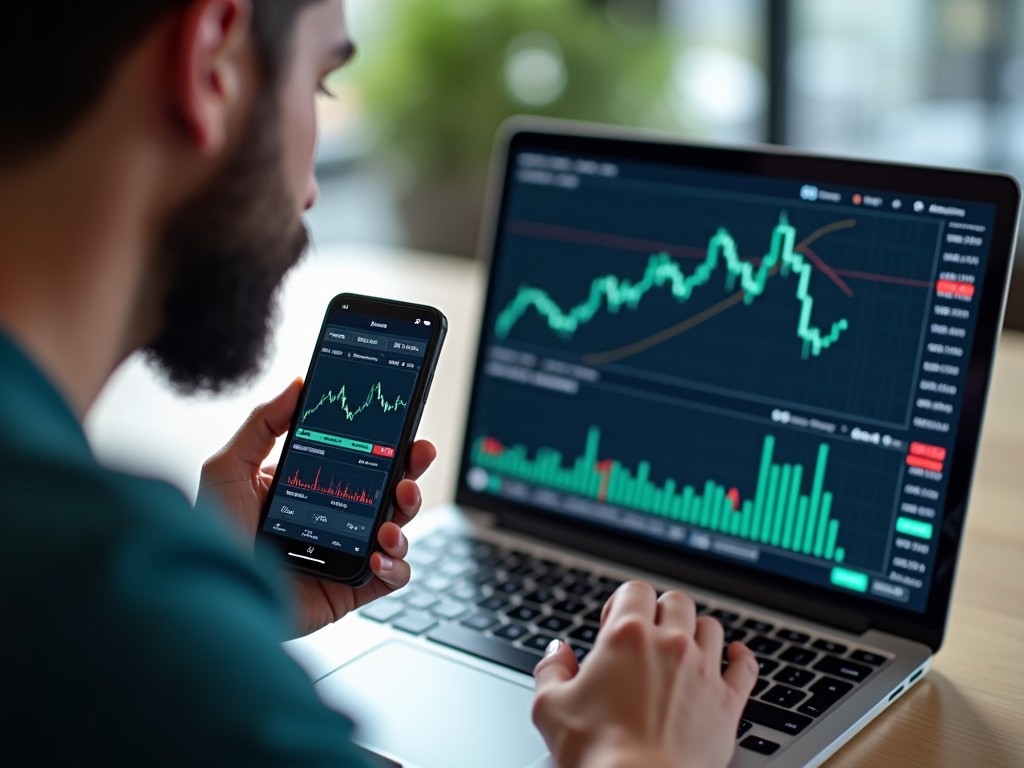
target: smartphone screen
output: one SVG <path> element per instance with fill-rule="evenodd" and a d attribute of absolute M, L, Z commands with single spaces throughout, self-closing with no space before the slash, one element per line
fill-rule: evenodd
<path fill-rule="evenodd" d="M 404 473 L 408 450 L 418 425 L 447 325 L 443 314 L 430 307 L 343 293 L 333 299 L 326 313 L 300 399 L 263 512 L 259 535 L 279 552 L 289 567 L 345 583 L 362 583 L 370 578 L 368 563 L 380 524 L 390 518 L 395 487 Z"/>

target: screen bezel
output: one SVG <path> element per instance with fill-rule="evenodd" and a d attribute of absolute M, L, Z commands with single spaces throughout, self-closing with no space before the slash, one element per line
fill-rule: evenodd
<path fill-rule="evenodd" d="M 506 123 L 496 145 L 489 210 L 494 218 L 485 224 L 480 256 L 492 261 L 499 259 L 509 188 L 514 174 L 508 170 L 509 160 L 522 150 L 604 156 L 618 160 L 675 164 L 688 168 L 839 185 L 995 204 L 989 256 L 977 302 L 977 328 L 968 362 L 964 397 L 938 539 L 932 582 L 925 610 L 919 613 L 774 574 L 635 538 L 625 545 L 623 532 L 568 518 L 472 490 L 466 483 L 477 403 L 475 387 L 468 407 L 456 493 L 457 504 L 481 509 L 495 516 L 498 524 L 630 565 L 724 592 L 858 632 L 872 628 L 920 641 L 937 650 L 943 641 L 994 357 L 1006 300 L 1020 205 L 1020 189 L 1015 179 L 1005 174 L 826 156 L 767 146 L 733 147 L 681 142 L 671 137 L 562 121 L 517 118 Z M 472 381 L 482 381 L 486 338 L 482 322 Z M 487 317 L 494 299 L 495 282 L 489 281 L 481 318 Z"/>
<path fill-rule="evenodd" d="M 414 388 L 380 506 L 373 520 L 365 555 L 357 556 L 320 546 L 316 547 L 316 557 L 325 561 L 324 565 L 307 565 L 290 557 L 288 552 L 299 544 L 298 540 L 264 531 L 264 527 L 281 479 L 281 471 L 276 472 L 263 505 L 257 530 L 257 540 L 275 554 L 290 569 L 317 577 L 354 585 L 365 583 L 371 576 L 369 565 L 370 556 L 377 550 L 377 537 L 380 526 L 392 518 L 396 486 L 404 475 L 409 449 L 416 433 L 447 329 L 447 320 L 439 310 L 429 306 L 342 292 L 329 301 L 316 339 L 299 398 L 299 405 L 292 417 L 278 465 L 279 470 L 285 466 L 288 448 L 292 440 L 320 352 L 320 343 L 329 324 L 338 324 L 338 313 L 346 311 L 354 315 L 412 322 L 428 317 L 431 321 L 431 333 L 427 342 L 422 367 Z"/>

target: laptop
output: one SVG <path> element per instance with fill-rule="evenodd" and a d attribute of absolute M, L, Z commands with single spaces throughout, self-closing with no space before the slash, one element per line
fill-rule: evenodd
<path fill-rule="evenodd" d="M 943 641 L 1017 228 L 1019 186 L 1005 175 L 818 156 L 769 147 L 728 148 L 572 123 L 516 120 L 505 127 L 496 152 L 489 223 L 482 247 L 490 267 L 454 503 L 422 515 L 411 535 L 415 577 L 407 589 L 363 609 L 339 625 L 339 665 L 314 683 L 323 700 L 356 718 L 358 742 L 390 765 L 430 768 L 549 766 L 546 747 L 531 724 L 532 669 L 553 636 L 569 641 L 584 668 L 598 632 L 601 605 L 622 581 L 641 577 L 662 590 L 681 587 L 756 655 L 762 672 L 738 727 L 734 767 L 818 765 L 922 678 Z"/>

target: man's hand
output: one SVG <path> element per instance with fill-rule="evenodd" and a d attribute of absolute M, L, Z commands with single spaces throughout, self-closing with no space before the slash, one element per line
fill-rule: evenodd
<path fill-rule="evenodd" d="M 658 597 L 651 585 L 636 581 L 623 584 L 605 606 L 599 636 L 581 671 L 569 646 L 558 642 L 535 668 L 536 694 L 532 716 L 560 768 L 621 768 L 641 765 L 651 768 L 721 768 L 729 762 L 735 748 L 737 727 L 743 707 L 759 674 L 753 653 L 740 643 L 732 643 L 728 648 L 729 669 L 721 673 L 723 627 L 711 617 L 697 618 L 693 600 L 682 592 L 669 591 Z"/>
<path fill-rule="evenodd" d="M 249 544 L 254 540 L 262 506 L 269 490 L 275 467 L 264 465 L 279 436 L 286 432 L 298 402 L 302 381 L 297 379 L 283 392 L 271 401 L 256 408 L 224 448 L 206 461 L 202 471 L 199 492 L 200 500 L 213 502 L 227 511 Z M 428 441 L 416 441 L 410 451 L 407 471 L 396 492 L 396 507 L 392 520 L 380 527 L 378 538 L 382 551 L 371 554 L 370 564 L 374 577 L 366 584 L 357 588 L 301 575 L 296 576 L 301 634 L 311 632 L 378 598 L 406 585 L 411 575 L 410 566 L 404 561 L 408 548 L 408 541 L 400 528 L 414 518 L 420 507 L 421 495 L 415 480 L 427 469 L 436 457 L 436 449 Z"/>

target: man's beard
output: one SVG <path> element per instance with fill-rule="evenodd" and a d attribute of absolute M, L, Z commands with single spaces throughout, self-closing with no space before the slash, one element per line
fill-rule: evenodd
<path fill-rule="evenodd" d="M 215 179 L 172 217 L 164 235 L 158 268 L 166 270 L 169 286 L 163 298 L 160 333 L 145 349 L 146 356 L 160 367 L 178 390 L 188 393 L 204 390 L 217 392 L 253 377 L 266 355 L 273 325 L 277 292 L 285 273 L 298 261 L 309 243 L 308 233 L 295 213 L 297 206 L 289 194 L 285 177 L 278 116 L 272 91 L 258 98 L 248 129 L 231 160 Z"/>

